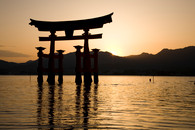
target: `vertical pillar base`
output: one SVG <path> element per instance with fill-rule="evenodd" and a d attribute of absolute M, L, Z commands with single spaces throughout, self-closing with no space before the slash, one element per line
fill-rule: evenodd
<path fill-rule="evenodd" d="M 50 72 L 48 75 L 48 77 L 47 81 L 50 85 L 54 85 L 55 83 L 55 74 Z"/>
<path fill-rule="evenodd" d="M 42 85 L 43 81 L 43 77 L 42 73 L 39 73 L 37 79 L 37 81 L 39 85 Z"/>
<path fill-rule="evenodd" d="M 91 73 L 89 72 L 84 72 L 84 84 L 87 85 L 91 85 L 92 80 L 91 75 Z"/>
<path fill-rule="evenodd" d="M 98 76 L 98 55 L 99 49 L 92 49 L 94 53 L 94 72 L 93 70 L 94 74 L 94 83 L 97 84 L 98 84 L 99 81 Z"/>
<path fill-rule="evenodd" d="M 58 68 L 59 66 L 58 71 L 59 69 L 58 76 L 58 80 L 60 86 L 63 82 L 63 54 L 61 54 L 65 51 L 63 50 L 57 50 L 59 58 L 58 59 Z"/>
<path fill-rule="evenodd" d="M 42 58 L 43 54 L 43 50 L 46 48 L 43 47 L 37 47 L 35 48 L 39 51 L 38 54 L 39 59 L 38 60 L 38 66 L 37 70 L 38 74 L 37 81 L 39 85 L 42 85 L 43 81 L 43 62 Z"/>
<path fill-rule="evenodd" d="M 81 85 L 82 81 L 81 72 L 82 72 L 81 65 L 81 55 L 82 57 L 81 49 L 84 47 L 77 45 L 79 46 L 74 46 L 76 49 L 76 66 L 75 71 L 76 73 L 75 82 L 77 85 Z"/>
<path fill-rule="evenodd" d="M 75 81 L 76 85 L 81 85 L 82 81 L 81 73 L 80 72 L 76 72 L 76 76 Z"/>
<path fill-rule="evenodd" d="M 96 72 L 94 72 L 94 83 L 97 84 L 98 84 L 99 80 L 98 77 L 98 73 Z"/>
<path fill-rule="evenodd" d="M 60 73 L 58 74 L 59 78 L 58 76 L 58 81 L 60 85 L 63 83 L 63 73 Z"/>

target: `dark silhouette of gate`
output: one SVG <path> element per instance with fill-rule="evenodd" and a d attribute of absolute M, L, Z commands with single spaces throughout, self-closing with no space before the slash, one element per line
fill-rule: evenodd
<path fill-rule="evenodd" d="M 89 83 L 90 85 L 92 81 L 91 74 L 93 71 L 94 75 L 94 83 L 97 84 L 98 82 L 98 53 L 99 49 L 93 49 L 94 54 L 92 55 L 90 54 L 88 42 L 89 39 L 93 39 L 102 38 L 102 34 L 90 34 L 89 31 L 91 29 L 102 28 L 104 24 L 112 22 L 112 18 L 110 17 L 114 14 L 112 12 L 111 14 L 96 18 L 83 20 L 69 21 L 63 21 L 53 22 L 45 21 L 41 21 L 30 19 L 32 21 L 28 24 L 36 26 L 39 31 L 48 31 L 51 33 L 49 37 L 39 37 L 39 41 L 50 41 L 50 53 L 48 54 L 43 54 L 43 50 L 46 48 L 41 47 L 37 47 L 38 51 L 39 49 L 38 56 L 39 57 L 38 64 L 38 83 L 42 85 L 43 79 L 43 72 L 48 72 L 48 78 L 47 80 L 49 84 L 55 84 L 55 73 L 57 72 L 59 76 L 58 80 L 61 85 L 63 81 L 63 67 L 62 63 L 63 55 L 64 50 L 58 50 L 58 55 L 55 54 L 55 41 L 66 40 L 84 40 L 84 51 L 85 52 L 81 53 L 81 46 L 75 46 L 76 50 L 76 81 L 75 79 L 76 84 L 80 84 L 82 83 L 81 76 L 82 71 L 84 74 L 84 83 L 88 85 Z M 42 65 L 42 57 L 49 58 L 48 67 L 48 69 L 44 69 Z M 74 31 L 75 30 L 84 30 L 84 33 L 81 35 L 73 35 Z M 55 35 L 56 31 L 65 31 L 65 36 L 57 36 Z M 58 58 L 59 60 L 58 65 L 59 63 L 59 65 L 58 69 L 55 69 L 54 62 L 54 58 Z M 91 57 L 95 58 L 94 59 L 94 69 L 91 68 Z M 81 68 L 81 55 L 83 58 L 83 68 Z"/>

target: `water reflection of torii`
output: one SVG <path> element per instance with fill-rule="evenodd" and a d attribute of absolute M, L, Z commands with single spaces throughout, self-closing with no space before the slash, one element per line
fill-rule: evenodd
<path fill-rule="evenodd" d="M 83 93 L 81 96 L 82 89 L 81 91 L 81 86 L 77 86 L 76 91 L 76 100 L 75 104 L 76 110 L 76 115 L 78 123 L 81 121 L 82 121 L 82 128 L 85 130 L 86 130 L 92 125 L 94 126 L 92 127 L 96 127 L 96 125 L 99 125 L 94 122 L 93 123 L 91 122 L 89 123 L 90 118 L 92 114 L 92 110 L 93 108 L 93 112 L 97 112 L 98 106 L 98 97 L 97 99 L 98 93 L 98 87 L 96 84 L 94 87 L 94 92 L 91 92 L 91 88 L 87 86 L 84 86 L 83 89 Z M 90 99 L 90 97 L 93 97 L 93 100 Z M 94 116 L 97 114 L 93 113 L 93 117 Z M 92 102 L 94 103 L 92 107 Z M 82 114 L 80 113 L 81 111 L 82 113 Z M 90 126 L 89 125 L 90 123 Z"/>
<path fill-rule="evenodd" d="M 64 113 L 63 109 L 63 105 L 62 101 L 64 100 L 63 97 L 63 86 L 53 86 L 49 85 L 48 87 L 38 86 L 37 95 L 37 122 L 38 128 L 48 128 L 53 129 L 57 127 L 58 128 L 68 128 L 81 127 L 85 129 L 88 129 L 89 125 L 94 125 L 92 126 L 96 127 L 96 122 L 91 123 L 91 120 L 89 124 L 89 121 L 93 111 L 93 116 L 96 116 L 96 113 L 98 109 L 98 89 L 97 85 L 91 88 L 86 86 L 77 86 L 75 92 L 75 115 L 74 122 L 78 121 L 77 123 L 70 125 L 72 124 L 67 124 L 65 123 L 63 118 L 66 113 Z M 93 97 L 92 99 L 90 98 Z"/>
<path fill-rule="evenodd" d="M 62 115 L 58 113 L 63 113 L 60 111 L 57 113 L 56 112 L 55 110 L 57 109 L 62 110 L 60 109 L 62 106 L 62 98 L 63 90 L 61 85 L 60 85 L 57 87 L 53 85 L 49 85 L 48 87 L 43 88 L 43 86 L 41 85 L 38 86 L 38 92 L 37 90 L 38 95 L 37 104 L 37 122 L 38 128 L 46 127 L 52 129 L 57 126 L 59 127 L 61 124 L 60 122 L 62 117 L 61 117 Z M 59 119 L 57 121 L 55 118 Z M 57 97 L 56 99 L 54 98 Z M 54 122 L 54 118 L 55 120 Z M 56 91 L 57 90 L 59 91 Z M 59 126 L 58 125 L 59 123 Z"/>
<path fill-rule="evenodd" d="M 55 49 L 55 41 L 62 40 L 79 40 L 84 39 L 84 52 L 82 56 L 83 56 L 83 69 L 77 69 L 80 68 L 77 63 L 76 72 L 76 76 L 77 82 L 75 83 L 79 84 L 82 82 L 81 77 L 81 72 L 84 72 L 84 83 L 87 84 L 91 84 L 92 81 L 91 76 L 91 72 L 95 72 L 94 73 L 94 82 L 97 83 L 98 81 L 98 75 L 96 67 L 93 71 L 92 71 L 91 66 L 91 62 L 90 58 L 91 58 L 89 50 L 88 39 L 93 39 L 102 38 L 102 34 L 98 34 L 92 35 L 89 32 L 90 29 L 102 28 L 104 24 L 112 22 L 112 18 L 110 17 L 114 14 L 112 12 L 111 14 L 104 16 L 96 18 L 83 20 L 71 21 L 63 21 L 55 22 L 43 21 L 39 21 L 31 19 L 30 25 L 33 25 L 38 28 L 39 31 L 48 31 L 52 34 L 48 37 L 39 37 L 39 41 L 50 41 L 50 51 L 49 55 L 45 54 L 41 51 L 45 49 L 41 47 L 36 48 L 39 50 L 38 57 L 39 55 L 38 76 L 38 80 L 39 84 L 42 84 L 43 80 L 43 72 L 48 72 L 48 80 L 47 80 L 49 84 L 55 84 L 55 72 L 58 72 L 59 76 L 59 81 L 60 85 L 63 81 L 62 76 L 63 71 L 61 63 L 63 50 L 59 50 L 59 55 L 55 55 L 54 53 Z M 42 66 L 42 57 L 44 57 L 49 58 L 48 69 L 44 69 Z M 84 34 L 82 35 L 77 36 L 73 36 L 74 30 L 84 30 Z M 54 58 L 59 58 L 59 69 L 55 69 L 54 64 Z M 59 37 L 55 35 L 56 31 L 65 31 L 65 36 L 59 36 Z M 97 56 L 95 56 L 96 54 L 95 53 L 98 52 L 98 48 L 92 51 L 94 51 L 94 58 Z M 79 57 L 82 55 L 76 55 Z"/>

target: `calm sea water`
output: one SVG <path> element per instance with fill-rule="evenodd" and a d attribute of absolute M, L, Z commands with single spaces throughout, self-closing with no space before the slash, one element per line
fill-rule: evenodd
<path fill-rule="evenodd" d="M 60 86 L 57 85 L 53 86 L 49 86 L 45 81 L 42 87 L 37 85 L 36 76 L 0 76 L 0 129 L 195 129 L 195 84 L 194 86 L 195 77 L 159 77 L 161 76 L 154 77 L 154 81 L 149 82 L 150 76 L 100 76 L 100 82 L 98 86 L 92 84 L 90 89 L 87 89 L 83 86 L 76 86 L 74 82 L 74 76 L 64 76 L 64 83 Z M 46 77 L 44 77 L 44 78 L 46 82 Z"/>

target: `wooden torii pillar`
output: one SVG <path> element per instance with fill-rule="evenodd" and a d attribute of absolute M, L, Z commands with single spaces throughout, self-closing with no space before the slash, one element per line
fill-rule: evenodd
<path fill-rule="evenodd" d="M 75 82 L 77 85 L 81 85 L 82 81 L 81 72 L 82 74 L 81 60 L 82 55 L 81 50 L 83 47 L 78 45 L 79 46 L 74 46 L 76 49 L 76 66 L 75 70 L 76 74 Z"/>
<path fill-rule="evenodd" d="M 57 50 L 58 54 L 58 80 L 59 84 L 62 84 L 63 82 L 63 54 L 64 50 Z"/>
<path fill-rule="evenodd" d="M 89 31 L 90 30 L 86 29 L 84 31 L 84 46 L 83 61 L 83 67 L 84 71 L 83 69 L 84 73 L 84 82 L 86 85 L 90 85 L 92 81 L 91 74 L 91 63 L 90 54 L 88 42 Z"/>
<path fill-rule="evenodd" d="M 43 66 L 43 50 L 46 48 L 42 47 L 37 47 L 35 48 L 39 51 L 38 52 L 37 56 L 39 57 L 38 60 L 38 65 L 37 69 L 38 75 L 37 80 L 39 85 L 41 85 L 43 82 L 43 71 L 44 73 Z"/>
<path fill-rule="evenodd" d="M 57 21 L 59 22 L 53 21 L 55 22 L 47 21 L 41 21 L 30 19 L 32 21 L 28 24 L 33 25 L 38 28 L 39 31 L 48 31 L 52 34 L 48 37 L 39 37 L 39 41 L 50 41 L 50 50 L 48 67 L 48 78 L 47 80 L 49 84 L 54 84 L 55 82 L 55 73 L 54 60 L 55 54 L 54 56 L 55 46 L 55 41 L 62 40 L 84 40 L 84 51 L 83 55 L 84 61 L 84 80 L 85 84 L 91 84 L 92 81 L 91 76 L 91 65 L 89 48 L 88 41 L 89 39 L 93 39 L 102 38 L 102 34 L 95 34 L 93 35 L 89 34 L 89 30 L 91 29 L 102 28 L 104 24 L 112 22 L 112 18 L 110 17 L 114 14 L 112 13 L 104 16 L 91 19 L 82 20 L 70 21 Z M 84 34 L 82 35 L 73 36 L 74 30 L 84 30 Z M 58 36 L 58 37 L 55 35 L 56 31 L 65 31 L 65 36 Z"/>
<path fill-rule="evenodd" d="M 56 34 L 55 36 L 55 31 L 50 31 L 51 35 L 49 36 L 50 38 L 51 43 L 50 44 L 50 51 L 49 56 L 48 71 L 48 77 L 47 81 L 48 83 L 53 85 L 54 83 L 55 85 L 55 73 L 54 58 L 55 44 L 55 40 Z"/>
<path fill-rule="evenodd" d="M 92 49 L 94 53 L 93 55 L 94 59 L 94 71 L 93 69 L 94 77 L 94 83 L 97 84 L 98 84 L 99 81 L 98 76 L 98 55 L 99 49 Z"/>

